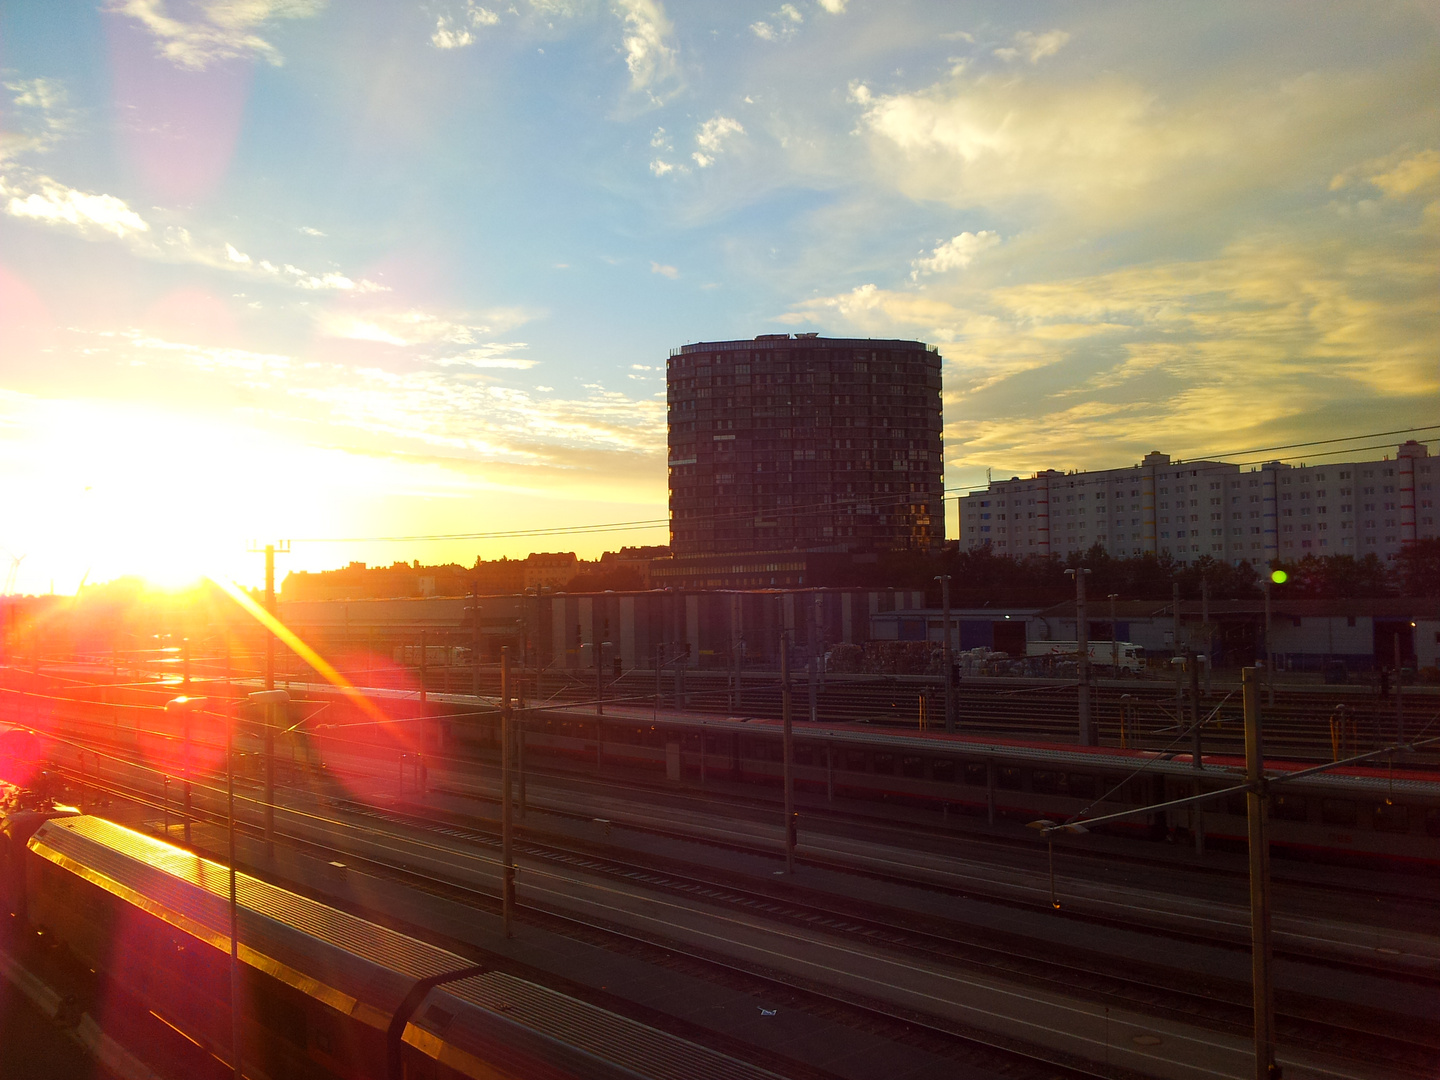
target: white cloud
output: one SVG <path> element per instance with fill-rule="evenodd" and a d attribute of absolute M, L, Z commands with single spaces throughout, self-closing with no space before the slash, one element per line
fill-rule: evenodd
<path fill-rule="evenodd" d="M 1002 240 L 996 232 L 984 230 L 977 233 L 966 231 L 936 246 L 930 256 L 916 260 L 912 264 L 912 280 L 917 279 L 921 273 L 930 274 L 965 268 L 982 252 L 999 244 Z"/>
<path fill-rule="evenodd" d="M 793 3 L 785 3 L 769 17 L 776 23 L 760 20 L 750 25 L 751 32 L 759 39 L 772 42 L 793 36 L 798 26 L 804 22 L 804 16 Z"/>
<path fill-rule="evenodd" d="M 1053 30 L 1042 34 L 1025 31 L 1017 32 L 1014 39 L 1017 46 L 994 49 L 994 56 L 1011 63 L 1022 56 L 1033 65 L 1048 56 L 1056 54 L 1070 39 L 1069 33 L 1061 30 Z"/>
<path fill-rule="evenodd" d="M 35 153 L 47 151 L 71 131 L 73 124 L 73 111 L 67 107 L 67 95 L 64 85 L 55 79 L 38 78 L 5 82 L 3 86 L 11 95 L 14 118 L 19 122 L 19 130 L 0 130 L 0 162 L 24 153 Z"/>
<path fill-rule="evenodd" d="M 653 100 L 659 100 L 652 88 L 678 78 L 678 55 L 672 41 L 673 29 L 659 0 L 614 0 L 614 8 L 624 25 L 623 43 L 632 89 L 649 91 Z"/>
<path fill-rule="evenodd" d="M 825 11 L 830 14 L 842 14 L 846 9 L 848 0 L 818 0 L 819 6 Z"/>
<path fill-rule="evenodd" d="M 691 155 L 701 169 L 712 165 L 715 158 L 722 150 L 724 141 L 731 136 L 744 134 L 744 128 L 736 119 L 718 115 L 703 123 L 696 133 L 695 140 L 699 149 Z"/>
<path fill-rule="evenodd" d="M 348 312 L 330 312 L 320 318 L 321 332 L 332 337 L 380 342 L 403 347 L 424 346 L 468 346 L 470 351 L 445 355 L 461 358 L 471 363 L 498 355 L 492 350 L 522 348 L 520 344 L 499 346 L 482 344 L 480 339 L 489 334 L 511 328 L 531 319 L 533 312 L 507 308 L 481 313 L 484 323 L 471 322 L 468 316 L 447 318 L 417 309 L 398 311 L 371 311 L 360 314 Z"/>
<path fill-rule="evenodd" d="M 662 264 L 652 261 L 650 265 L 652 273 L 660 275 L 673 280 L 679 278 L 679 272 L 677 268 L 671 265 Z"/>
<path fill-rule="evenodd" d="M 463 10 L 438 16 L 435 30 L 430 39 L 433 46 L 442 49 L 450 49 L 464 47 L 473 43 L 475 39 L 472 31 L 498 24 L 500 16 L 495 12 L 477 5 L 471 0 L 466 0 Z"/>
<path fill-rule="evenodd" d="M 480 369 L 528 370 L 537 366 L 538 361 L 532 359 L 513 356 L 509 353 L 527 348 L 526 343 L 492 343 L 467 350 L 455 355 L 438 358 L 434 361 L 441 367 L 463 366 Z"/>
<path fill-rule="evenodd" d="M 663 176 L 677 169 L 676 165 L 657 158 L 650 163 L 650 169 L 655 176 Z M 685 171 L 683 167 L 679 167 L 681 171 Z"/>
<path fill-rule="evenodd" d="M 187 262 L 283 283 L 306 290 L 376 293 L 390 291 L 388 287 L 366 279 L 356 280 L 338 271 L 311 272 L 287 263 L 280 266 L 266 258 L 257 261 L 228 242 L 201 244 L 185 227 L 166 227 L 161 235 L 123 200 L 113 195 L 89 193 L 68 187 L 46 176 L 28 173 L 19 178 L 0 176 L 0 204 L 10 216 L 76 231 L 88 240 L 124 240 L 135 254 L 148 258 Z"/>
<path fill-rule="evenodd" d="M 327 235 L 323 232 L 315 228 L 307 226 L 302 226 L 298 229 L 303 234 L 314 237 L 323 237 Z"/>
<path fill-rule="evenodd" d="M 325 6 L 325 0 L 196 0 L 186 6 L 187 19 L 171 15 L 165 0 L 111 0 L 108 10 L 135 19 L 155 38 L 160 54 L 184 69 L 202 70 L 212 62 L 236 58 L 259 57 L 276 66 L 284 62 L 279 51 L 255 31 L 269 20 L 312 17 Z"/>
<path fill-rule="evenodd" d="M 770 41 L 778 40 L 778 35 L 774 27 L 764 21 L 758 21 L 750 25 L 750 29 L 755 36 L 763 40 Z"/>
<path fill-rule="evenodd" d="M 33 180 L 33 190 L 26 191 L 0 178 L 0 199 L 5 199 L 5 211 L 12 216 L 74 228 L 84 235 L 108 234 L 123 239 L 151 231 L 149 224 L 123 200 L 110 195 L 87 193 L 59 184 L 48 177 L 40 176 Z"/>

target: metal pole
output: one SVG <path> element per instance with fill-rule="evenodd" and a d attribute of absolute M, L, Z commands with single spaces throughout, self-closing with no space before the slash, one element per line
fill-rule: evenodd
<path fill-rule="evenodd" d="M 1119 594 L 1108 594 L 1110 610 L 1110 633 L 1112 644 L 1112 677 L 1116 678 L 1120 677 L 1119 658 L 1119 645 L 1116 615 L 1116 600 Z"/>
<path fill-rule="evenodd" d="M 1275 701 L 1274 674 L 1274 659 L 1272 639 L 1271 616 L 1271 582 L 1268 577 L 1263 583 L 1264 605 L 1264 631 L 1266 658 L 1265 679 L 1267 690 L 1267 704 L 1273 708 Z"/>
<path fill-rule="evenodd" d="M 274 573 L 275 544 L 270 544 L 265 546 L 265 610 L 271 615 L 275 615 Z M 273 632 L 267 626 L 265 639 L 266 643 L 265 664 L 265 690 L 273 690 L 275 679 L 275 638 Z"/>
<path fill-rule="evenodd" d="M 275 719 L 275 705 L 267 704 L 264 711 L 264 735 L 263 739 L 264 761 L 264 835 L 267 856 L 273 856 L 274 831 Z"/>
<path fill-rule="evenodd" d="M 1277 1074 L 1274 1058 L 1274 1023 L 1272 989 L 1270 978 L 1271 940 L 1269 852 L 1266 831 L 1268 793 L 1263 772 L 1263 751 L 1256 671 L 1252 667 L 1242 670 L 1247 781 L 1250 786 L 1247 798 L 1252 946 L 1253 1019 L 1255 1080 L 1272 1080 Z"/>
<path fill-rule="evenodd" d="M 1183 655 L 1180 632 L 1180 591 L 1178 583 L 1172 583 L 1172 632 L 1174 656 L 1179 657 Z M 1175 703 L 1177 727 L 1183 722 L 1183 693 L 1182 670 L 1177 664 L 1176 669 Z"/>
<path fill-rule="evenodd" d="M 1192 768 L 1198 773 L 1193 785 L 1195 795 L 1201 795 L 1201 784 L 1198 775 L 1202 770 L 1202 728 L 1200 720 L 1199 687 L 1199 667 L 1202 657 L 1195 655 L 1190 658 L 1190 698 L 1192 734 Z M 1191 823 L 1196 855 L 1204 855 L 1205 846 L 1204 817 L 1199 805 L 1191 807 Z"/>
<path fill-rule="evenodd" d="M 953 732 L 955 727 L 954 714 L 953 667 L 951 637 L 951 617 L 949 585 L 951 579 L 949 575 L 940 575 L 938 579 L 941 583 L 942 605 L 942 675 L 944 686 L 944 730 L 948 733 Z"/>
<path fill-rule="evenodd" d="M 513 861 L 511 759 L 511 734 L 510 649 L 504 645 L 501 650 L 501 757 L 502 761 L 501 794 L 502 856 L 502 920 L 504 937 L 513 937 L 512 929 L 515 867 Z"/>
<path fill-rule="evenodd" d="M 1403 705 L 1402 654 L 1400 636 L 1400 631 L 1398 627 L 1393 637 L 1394 647 L 1395 690 L 1396 714 L 1396 739 L 1397 743 L 1403 744 L 1405 740 L 1405 727 Z"/>
<path fill-rule="evenodd" d="M 230 984 L 232 1035 L 232 1060 L 234 1080 L 243 1080 L 242 1065 L 242 1028 L 241 981 L 238 954 L 238 904 L 236 878 L 236 860 L 233 749 L 233 719 L 227 717 L 226 728 L 228 859 L 230 934 Z"/>
<path fill-rule="evenodd" d="M 418 675 L 419 679 L 419 698 L 421 709 L 421 723 L 423 732 L 425 724 L 423 718 L 427 703 L 427 670 L 428 648 L 428 631 L 422 630 L 420 634 L 420 647 Z"/>
<path fill-rule="evenodd" d="M 1202 577 L 1202 622 L 1205 638 L 1205 654 L 1206 658 L 1204 691 L 1207 698 L 1211 696 L 1211 673 L 1213 653 L 1213 631 L 1210 623 L 1209 604 L 1209 586 L 1207 577 Z"/>
<path fill-rule="evenodd" d="M 523 700 L 521 700 L 518 713 L 515 717 L 518 783 L 517 797 L 518 803 L 518 813 L 521 820 L 525 819 L 527 804 L 526 766 L 526 739 L 527 717 Z"/>
<path fill-rule="evenodd" d="M 794 874 L 795 820 L 793 804 L 792 747 L 792 723 L 791 694 L 789 674 L 789 643 L 787 634 L 781 630 L 780 651 L 783 739 L 783 769 L 785 836 L 786 874 Z"/>
<path fill-rule="evenodd" d="M 655 664 L 656 680 L 654 714 L 654 719 L 658 721 L 658 712 L 663 695 L 663 673 L 665 649 L 663 644 L 656 646 L 656 660 Z"/>
<path fill-rule="evenodd" d="M 482 646 L 480 627 L 479 602 L 479 585 L 478 578 L 472 587 L 472 605 L 471 612 L 473 621 L 472 632 L 472 696 L 480 697 L 480 684 L 481 680 L 480 669 Z"/>
<path fill-rule="evenodd" d="M 189 845 L 191 841 L 192 797 L 191 784 L 192 769 L 191 760 L 191 718 L 189 710 L 183 712 L 184 766 L 183 797 L 184 804 L 183 833 L 185 845 Z"/>
<path fill-rule="evenodd" d="M 817 659 L 813 655 L 808 658 L 807 665 L 807 670 L 809 709 L 809 719 L 811 723 L 817 723 L 818 717 Z"/>
<path fill-rule="evenodd" d="M 1078 711 L 1080 741 L 1082 745 L 1098 745 L 1091 719 L 1088 619 L 1084 582 L 1085 575 L 1089 573 L 1085 567 L 1066 572 L 1076 577 L 1076 606 L 1077 650 L 1079 666 Z"/>
<path fill-rule="evenodd" d="M 596 712 L 597 717 L 603 715 L 603 654 L 604 650 L 603 643 L 596 641 L 595 646 L 596 686 L 597 687 Z"/>

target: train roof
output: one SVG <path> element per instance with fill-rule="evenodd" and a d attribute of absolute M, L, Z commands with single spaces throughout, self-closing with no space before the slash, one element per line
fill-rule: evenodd
<path fill-rule="evenodd" d="M 882 728 L 864 724 L 811 724 L 807 721 L 794 724 L 794 738 L 904 753 L 952 753 L 958 756 L 970 754 L 1039 767 L 1059 769 L 1128 769 L 1155 774 L 1196 777 L 1189 750 L 1165 752 L 1132 748 L 1100 747 L 987 737 L 957 733 L 908 731 Z M 1429 800 L 1440 800 L 1440 778 L 1430 772 L 1384 767 L 1338 766 L 1332 770 L 1307 776 L 1300 782 L 1309 788 L 1358 793 L 1383 785 L 1389 790 Z M 661 714 L 659 724 L 700 729 L 731 728 L 777 734 L 782 722 L 772 718 L 678 716 Z M 1208 780 L 1239 784 L 1244 782 L 1245 759 L 1231 755 L 1203 755 L 1200 775 Z M 1266 774 L 1272 778 L 1314 767 L 1314 763 L 1271 760 L 1265 761 Z M 606 712 L 607 722 L 653 726 L 658 723 L 649 715 Z"/>
<path fill-rule="evenodd" d="M 878 748 L 879 743 L 896 752 L 975 754 L 1053 768 L 1131 767 L 1153 773 L 1194 776 L 1189 749 L 1170 752 L 1115 747 L 1097 747 L 936 731 L 912 731 L 860 723 L 817 723 L 797 721 L 794 727 L 795 738 Z M 1357 792 L 1381 782 L 1394 790 L 1431 800 L 1440 799 L 1440 777 L 1433 772 L 1380 765 L 1351 765 L 1306 777 L 1302 782 L 1308 787 Z M 746 729 L 775 734 L 782 722 L 775 718 L 695 714 L 670 711 L 631 710 L 618 703 L 607 703 L 604 719 L 608 725 L 662 726 L 693 729 Z M 1203 755 L 1203 777 L 1241 784 L 1244 777 L 1244 759 L 1231 755 Z M 431 692 L 429 701 L 499 709 L 498 698 Z M 537 714 L 594 721 L 594 713 L 581 706 L 558 704 L 541 709 Z M 1272 777 L 1313 767 L 1315 763 L 1266 759 L 1265 770 Z M 414 692 L 365 688 L 366 696 L 415 700 Z M 331 685 L 309 683 L 303 688 L 312 693 L 336 693 Z"/>
<path fill-rule="evenodd" d="M 772 1073 L 563 994 L 496 970 L 432 990 L 416 1011 L 405 1041 L 421 1047 L 443 1040 L 484 1060 L 489 1054 L 529 1052 L 581 1076 L 665 1080 L 775 1080 Z M 472 960 L 242 873 L 236 875 L 242 961 L 381 1031 L 415 980 L 472 966 Z M 229 953 L 228 868 L 177 846 L 95 816 L 47 820 L 28 842 L 33 852 L 188 934 Z"/>

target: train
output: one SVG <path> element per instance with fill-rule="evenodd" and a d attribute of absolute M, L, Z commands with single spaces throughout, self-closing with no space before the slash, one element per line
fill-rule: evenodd
<path fill-rule="evenodd" d="M 903 732 L 860 724 L 829 725 L 797 721 L 793 726 L 792 776 L 797 790 L 827 799 L 983 816 L 988 820 L 1071 822 L 1150 807 L 1197 794 L 1235 788 L 1245 783 L 1243 758 L 1203 753 L 1198 770 L 1188 749 L 1166 752 L 977 737 L 931 730 Z M 1440 868 L 1440 775 L 1391 761 L 1343 766 L 1289 780 L 1285 777 L 1313 768 L 1314 763 L 1267 759 L 1269 839 L 1276 850 L 1323 861 L 1400 863 Z M 524 718 L 526 759 L 564 766 L 627 769 L 683 786 L 723 780 L 775 788 L 782 783 L 783 724 L 771 718 L 625 715 L 608 708 L 605 717 L 565 710 L 536 711 Z M 1100 827 L 1104 831 L 1155 840 L 1183 840 L 1202 827 L 1209 841 L 1248 843 L 1244 791 L 1229 791 L 1193 810 L 1187 807 L 1154 810 Z M 495 726 L 467 720 L 470 740 L 496 745 Z M 451 732 L 462 752 L 468 729 L 456 721 Z"/>
<path fill-rule="evenodd" d="M 241 873 L 237 875 L 243 1063 L 249 1075 L 300 1080 L 580 1080 L 775 1079 L 775 1074 L 293 892 Z M 232 1050 L 227 868 L 180 846 L 103 818 L 60 808 L 32 809 L 6 816 L 0 858 L 0 900 L 11 914 L 135 997 L 158 1019 L 224 1062 Z"/>
<path fill-rule="evenodd" d="M 936 813 L 981 815 L 989 821 L 1072 821 L 1139 809 L 1244 783 L 1244 761 L 1233 755 L 1205 753 L 1195 769 L 1186 737 L 1171 751 L 1097 747 L 858 724 L 795 721 L 793 774 L 798 792 L 848 804 Z M 773 718 L 658 711 L 612 701 L 598 718 L 593 707 L 553 705 L 518 713 L 530 765 L 579 771 L 601 766 L 681 787 L 711 779 L 774 788 L 782 776 L 781 724 Z M 1314 767 L 1314 762 L 1270 759 L 1269 837 L 1278 854 L 1299 854 L 1318 861 L 1376 861 L 1440 867 L 1440 773 L 1407 765 L 1403 753 L 1376 762 L 1341 766 L 1291 781 L 1282 778 Z M 498 701 L 457 694 L 430 693 L 424 719 L 413 695 L 385 689 L 363 691 L 393 723 L 378 725 L 331 686 L 309 683 L 292 691 L 318 704 L 293 706 L 311 712 L 324 703 L 324 722 L 308 724 L 280 754 L 340 772 L 357 758 L 423 760 L 464 768 L 467 761 L 492 761 L 499 744 Z M 1103 827 L 1109 832 L 1153 840 L 1181 840 L 1202 827 L 1208 842 L 1245 844 L 1247 835 L 1244 794 L 1231 791 L 1193 811 L 1187 808 L 1152 811 Z M 155 710 L 119 716 L 100 725 L 120 757 L 175 762 L 175 719 Z M 87 743 L 97 730 L 58 710 L 51 718 L 53 733 Z M 215 747 L 196 746 L 196 769 L 214 768 Z M 253 771 L 254 756 L 241 760 Z"/>

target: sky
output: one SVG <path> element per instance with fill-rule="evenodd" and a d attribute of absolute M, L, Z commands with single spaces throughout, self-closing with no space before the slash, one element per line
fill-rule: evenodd
<path fill-rule="evenodd" d="M 279 572 L 401 559 L 436 563 L 549 550 L 599 551 L 666 541 L 665 358 L 683 343 L 787 332 L 922 339 L 944 355 L 946 485 L 960 491 L 1002 474 L 1129 465 L 1152 448 L 1189 458 L 1440 422 L 1440 9 L 1429 3 L 988 3 L 845 0 L 710 4 L 654 0 L 194 0 L 0 1 L 0 568 L 15 591 L 66 591 L 133 572 L 176 583 L 203 571 L 258 581 L 257 543 L 290 539 Z M 631 521 L 649 526 L 559 535 L 545 530 Z"/>

